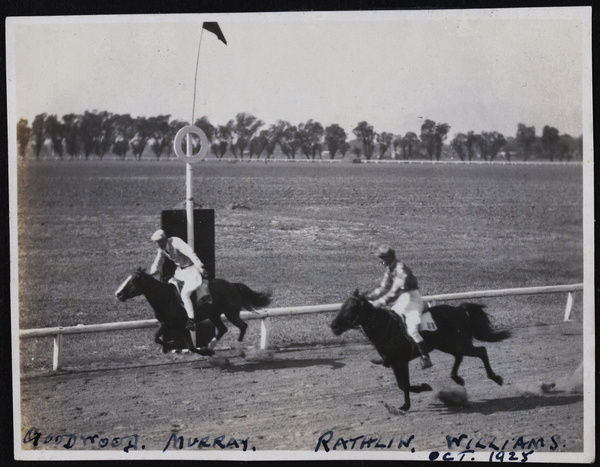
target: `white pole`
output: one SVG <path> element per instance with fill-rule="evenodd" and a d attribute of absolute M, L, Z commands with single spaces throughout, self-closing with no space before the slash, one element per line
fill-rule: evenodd
<path fill-rule="evenodd" d="M 62 339 L 62 335 L 60 332 L 54 336 L 53 357 L 53 371 L 57 371 L 61 365 L 61 355 Z"/>
<path fill-rule="evenodd" d="M 572 321 L 570 317 L 573 305 L 573 292 L 568 292 L 567 299 L 567 301 L 564 316 L 564 320 L 562 321 L 567 322 Z"/>
<path fill-rule="evenodd" d="M 263 319 L 261 319 L 261 332 L 260 349 L 264 350 L 268 348 L 269 335 L 270 331 L 270 319 L 271 318 L 267 317 Z"/>
<path fill-rule="evenodd" d="M 186 163 L 186 207 L 187 229 L 187 243 L 194 251 L 194 215 L 192 182 L 193 172 L 192 166 L 190 163 Z M 199 41 L 195 71 L 194 84 L 194 89 L 191 125 L 194 125 L 195 111 L 195 106 L 197 86 L 198 67 L 199 63 L 201 45 L 204 27 L 202 27 Z M 189 158 L 193 153 L 192 151 L 191 136 L 188 132 L 187 139 L 187 144 L 186 153 Z"/>
<path fill-rule="evenodd" d="M 193 191 L 192 187 L 193 171 L 192 164 L 186 162 L 186 207 L 187 229 L 187 243 L 194 251 L 194 222 Z M 186 137 L 186 142 L 187 146 L 186 151 L 188 157 L 192 157 L 192 146 L 191 135 L 188 133 Z"/>

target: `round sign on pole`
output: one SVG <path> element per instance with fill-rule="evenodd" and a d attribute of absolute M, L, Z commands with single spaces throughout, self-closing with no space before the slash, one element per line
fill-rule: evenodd
<path fill-rule="evenodd" d="M 207 136 L 202 129 L 194 125 L 187 125 L 179 130 L 174 139 L 174 151 L 177 157 L 187 163 L 197 163 L 206 157 L 209 149 L 209 144 Z M 200 140 L 200 149 L 198 153 L 189 156 L 182 150 L 182 143 L 184 139 L 188 134 L 190 134 L 198 136 Z"/>

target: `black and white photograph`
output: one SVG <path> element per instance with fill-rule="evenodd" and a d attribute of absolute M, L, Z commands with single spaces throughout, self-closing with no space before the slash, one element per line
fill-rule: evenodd
<path fill-rule="evenodd" d="M 15 460 L 177 460 L 448 461 L 592 463 L 595 459 L 594 161 L 592 107 L 592 10 L 591 6 L 527 8 L 25 16 L 6 17 L 6 55 L 13 444 Z"/>

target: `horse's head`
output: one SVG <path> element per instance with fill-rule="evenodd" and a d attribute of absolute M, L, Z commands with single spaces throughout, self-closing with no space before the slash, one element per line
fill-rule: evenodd
<path fill-rule="evenodd" d="M 338 336 L 349 329 L 356 328 L 360 323 L 369 304 L 368 300 L 357 289 L 352 296 L 347 299 L 343 304 L 339 312 L 330 325 L 334 334 Z"/>
<path fill-rule="evenodd" d="M 129 299 L 143 294 L 145 289 L 144 284 L 146 283 L 146 279 L 151 277 L 141 268 L 138 268 L 138 270 L 129 276 L 120 286 L 115 293 L 115 295 L 119 300 L 123 302 Z"/>

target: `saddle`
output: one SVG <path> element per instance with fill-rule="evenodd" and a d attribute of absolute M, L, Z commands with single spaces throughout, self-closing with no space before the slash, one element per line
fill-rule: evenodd
<path fill-rule="evenodd" d="M 422 314 L 421 321 L 419 327 L 419 333 L 433 333 L 439 331 L 439 330 L 430 312 L 426 310 Z M 404 334 L 408 337 L 406 329 L 406 324 L 404 316 L 400 316 L 394 312 L 391 308 L 385 306 L 385 310 L 399 323 Z M 412 337 L 408 339 L 412 341 Z"/>
<path fill-rule="evenodd" d="M 430 312 L 425 310 L 422 314 L 422 318 L 419 327 L 419 332 L 437 332 L 438 328 Z"/>
<path fill-rule="evenodd" d="M 183 286 L 183 282 L 179 281 L 174 278 L 172 278 L 167 282 L 174 286 L 177 291 L 177 295 L 180 303 L 183 307 L 183 301 L 181 297 L 181 291 Z M 191 299 L 193 303 L 195 308 L 203 304 L 202 297 L 200 298 L 198 288 L 192 292 Z"/>

